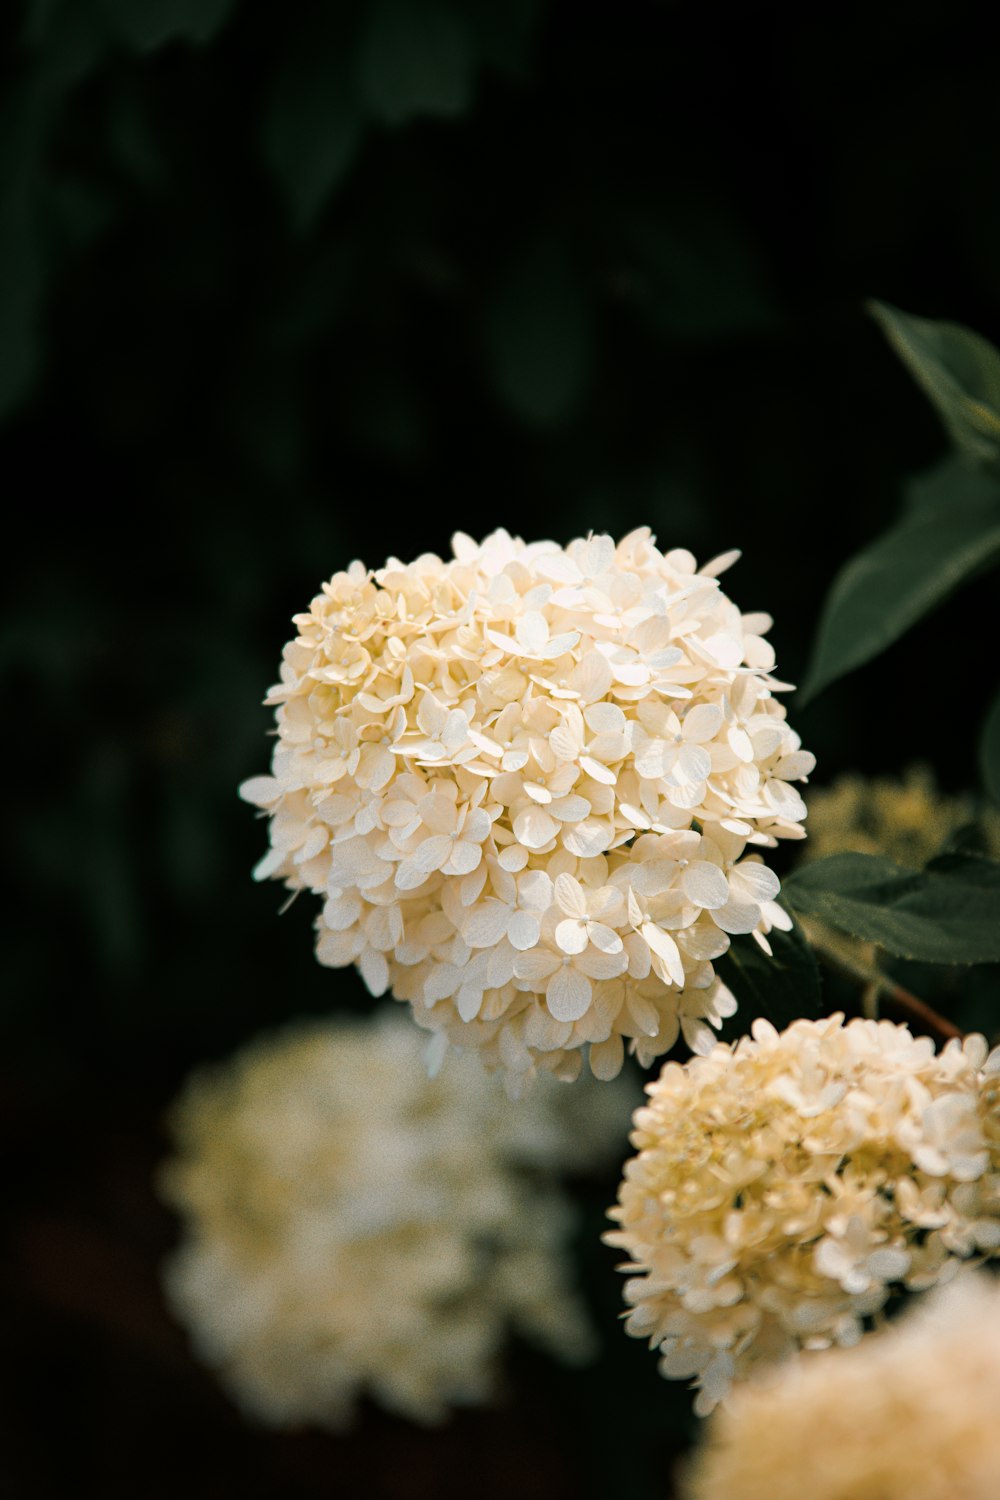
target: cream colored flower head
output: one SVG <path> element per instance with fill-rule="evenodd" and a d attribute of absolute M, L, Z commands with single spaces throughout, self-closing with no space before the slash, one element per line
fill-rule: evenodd
<path fill-rule="evenodd" d="M 410 1002 L 417 1021 L 447 1044 L 479 1050 L 488 1068 L 503 1068 L 514 1091 L 539 1066 L 567 1079 L 577 1076 L 584 1047 L 597 1077 L 616 1075 L 626 1043 L 647 1063 L 670 1048 L 682 1029 L 691 1047 L 704 1049 L 735 1003 L 711 967 L 735 933 L 753 933 L 766 948 L 769 928 L 791 925 L 775 899 L 780 883 L 755 851 L 801 835 L 805 808 L 796 787 L 815 763 L 786 722 L 764 614 L 742 614 L 721 590 L 716 576 L 738 556 L 732 552 L 701 568 L 683 549 L 661 553 L 645 528 L 616 543 L 608 536 L 527 545 L 499 530 L 479 545 L 460 533 L 449 562 L 430 554 L 370 572 L 357 562 L 324 585 L 285 651 L 281 684 L 271 692 L 279 727 L 271 774 L 247 781 L 241 794 L 270 814 L 271 850 L 255 872 L 323 896 L 316 953 L 326 965 L 357 964 L 371 992 Z"/>
<path fill-rule="evenodd" d="M 965 1257 L 1000 1249 L 1000 1051 L 989 1056 L 982 1036 L 949 1042 L 938 1055 L 929 1039 L 913 1037 L 904 1025 L 836 1017 L 796 1022 L 781 1034 L 762 1019 L 733 1047 L 723 1044 L 682 1066 L 668 1062 L 634 1119 L 632 1142 L 639 1154 L 627 1163 L 608 1242 L 629 1252 L 628 1331 L 660 1349 L 662 1374 L 696 1381 L 696 1408 L 703 1415 L 756 1366 L 794 1351 L 855 1343 L 895 1286 L 920 1290 L 950 1276 Z"/>
<path fill-rule="evenodd" d="M 895 1324 L 852 1348 L 792 1362 L 770 1383 L 751 1383 L 713 1417 L 680 1492 L 687 1500 L 871 1500 L 997 1500 L 1000 1484 L 1000 1287 L 987 1273 L 964 1272 L 948 1287 L 935 1293 Z"/>
<path fill-rule="evenodd" d="M 574 1293 L 566 1248 L 574 1217 L 556 1183 L 555 1170 L 623 1150 L 634 1085 L 585 1089 L 594 1107 L 580 1133 L 582 1096 L 550 1081 L 517 1107 L 471 1057 L 452 1057 L 436 1079 L 428 1079 L 420 1034 L 397 1012 L 374 1021 L 312 1024 L 258 1041 L 221 1067 L 195 1075 L 172 1113 L 176 1153 L 163 1171 L 162 1190 L 181 1215 L 184 1235 L 165 1272 L 168 1297 L 199 1352 L 249 1414 L 270 1425 L 345 1426 L 363 1395 L 416 1421 L 438 1421 L 452 1405 L 484 1402 L 494 1392 L 503 1345 L 514 1330 L 573 1360 L 592 1353 L 590 1324 Z"/>

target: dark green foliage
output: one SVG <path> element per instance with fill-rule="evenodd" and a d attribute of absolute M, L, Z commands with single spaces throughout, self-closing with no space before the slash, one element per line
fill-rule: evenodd
<path fill-rule="evenodd" d="M 821 1013 L 822 991 L 818 964 L 813 950 L 797 924 L 788 933 L 774 928 L 768 938 L 774 956 L 768 957 L 751 936 L 734 937 L 728 952 L 715 965 L 716 971 L 737 998 L 740 1008 L 731 1025 L 738 1035 L 748 1031 L 751 1018 L 762 1015 L 780 1030 L 799 1017 L 813 1019 Z"/>
<path fill-rule="evenodd" d="M 128 47 L 140 53 L 149 53 L 175 40 L 203 46 L 212 40 L 229 18 L 237 0 L 145 0 L 139 5 L 133 0 L 99 0 L 98 11 L 105 19 L 111 35 Z"/>
<path fill-rule="evenodd" d="M 943 487 L 939 507 L 933 508 L 925 502 L 848 562 L 838 576 L 826 602 L 811 667 L 803 692 L 812 697 L 830 682 L 877 656 L 970 578 L 1000 559 L 1000 486 L 996 490 L 992 504 L 982 504 L 978 490 L 974 504 L 963 504 L 960 488 Z"/>
<path fill-rule="evenodd" d="M 1000 352 L 979 334 L 955 324 L 915 317 L 877 301 L 871 306 L 890 341 L 935 406 L 956 447 L 972 461 L 1000 476 Z"/>
<path fill-rule="evenodd" d="M 362 28 L 357 63 L 359 94 L 373 118 L 395 127 L 421 115 L 459 116 L 471 103 L 476 58 L 470 27 L 459 6 L 436 0 L 371 0 Z"/>
<path fill-rule="evenodd" d="M 956 325 L 912 317 L 878 302 L 872 308 L 892 344 L 938 409 L 956 452 L 910 485 L 907 510 L 898 524 L 849 560 L 837 577 L 825 603 L 804 693 L 809 696 L 881 653 L 963 583 L 990 569 L 1000 556 L 1000 354 L 984 338 Z"/>
<path fill-rule="evenodd" d="M 994 802 L 1000 803 L 1000 694 L 993 701 L 985 721 L 980 742 L 980 757 L 983 782 Z"/>
<path fill-rule="evenodd" d="M 364 137 L 366 120 L 352 66 L 355 25 L 350 9 L 324 9 L 291 35 L 271 86 L 270 97 L 263 116 L 262 140 L 265 157 L 289 202 L 295 228 L 307 228 L 353 165 Z"/>
<path fill-rule="evenodd" d="M 1000 961 L 1000 863 L 971 854 L 949 853 L 936 858 L 922 871 L 904 870 L 882 856 L 846 852 L 818 860 L 793 873 L 783 883 L 783 896 L 794 910 L 885 949 L 890 954 L 932 963 L 969 964 Z"/>

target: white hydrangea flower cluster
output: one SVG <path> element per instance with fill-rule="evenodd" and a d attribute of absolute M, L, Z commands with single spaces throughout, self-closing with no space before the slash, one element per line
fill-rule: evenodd
<path fill-rule="evenodd" d="M 714 1416 L 680 1490 L 688 1500 L 853 1500 L 996 1500 L 1000 1470 L 1000 1285 L 986 1273 L 968 1272 L 859 1346 L 789 1363 L 773 1382 L 748 1384 Z"/>
<path fill-rule="evenodd" d="M 183 1240 L 166 1267 L 166 1292 L 200 1353 L 247 1412 L 269 1425 L 345 1426 L 363 1394 L 416 1421 L 438 1421 L 452 1405 L 484 1402 L 494 1390 L 500 1350 L 513 1329 L 571 1360 L 591 1355 L 593 1332 L 573 1289 L 566 1248 L 574 1217 L 554 1175 L 562 1165 L 595 1163 L 623 1148 L 635 1083 L 567 1091 L 552 1081 L 515 1107 L 472 1057 L 454 1057 L 436 1079 L 428 1079 L 420 1033 L 398 1012 L 371 1021 L 311 1024 L 257 1041 L 223 1066 L 194 1076 L 172 1113 L 176 1153 L 163 1170 L 162 1190 L 184 1220 Z"/>
<path fill-rule="evenodd" d="M 922 1290 L 950 1276 L 966 1257 L 1000 1250 L 1000 1049 L 989 1056 L 982 1036 L 950 1041 L 939 1055 L 928 1038 L 914 1038 L 904 1025 L 835 1017 L 797 1021 L 780 1034 L 764 1019 L 733 1047 L 719 1043 L 708 1056 L 666 1065 L 634 1119 L 633 1143 L 640 1153 L 627 1163 L 608 1243 L 626 1249 L 638 1274 L 626 1284 L 629 1332 L 660 1348 L 664 1376 L 696 1379 L 696 1410 L 703 1415 L 756 1366 L 800 1348 L 815 1349 L 858 1341 L 864 1322 L 885 1304 L 891 1284 Z"/>
<path fill-rule="evenodd" d="M 774 874 L 746 848 L 802 836 L 803 801 L 791 783 L 805 778 L 815 762 L 785 721 L 764 614 L 740 614 L 715 577 L 739 555 L 732 552 L 699 569 L 688 551 L 660 552 L 647 528 L 614 542 L 609 536 L 528 545 L 500 530 L 479 545 L 460 533 L 449 562 L 430 554 L 370 572 L 357 562 L 324 585 L 284 653 L 281 683 L 267 699 L 277 706 L 278 738 L 271 774 L 244 783 L 242 795 L 271 814 L 271 851 L 254 872 L 324 896 L 316 953 L 326 965 L 357 964 L 371 992 L 411 1002 L 416 1020 L 447 1044 L 478 1048 L 488 1068 L 504 1068 L 513 1091 L 540 1065 L 567 1080 L 577 1076 L 586 1044 L 592 1071 L 605 1080 L 618 1073 L 626 1040 L 645 1065 L 671 1048 L 681 1028 L 692 1048 L 704 1050 L 735 1002 L 711 968 L 735 933 L 753 933 L 764 945 L 771 926 L 788 926 Z"/>

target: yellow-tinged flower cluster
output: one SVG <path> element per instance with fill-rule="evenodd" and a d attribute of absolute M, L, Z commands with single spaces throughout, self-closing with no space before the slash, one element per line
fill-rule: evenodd
<path fill-rule="evenodd" d="M 838 778 L 828 787 L 813 788 L 810 793 L 809 841 L 803 846 L 802 858 L 810 860 L 848 851 L 884 855 L 905 866 L 921 867 L 941 851 L 950 837 L 963 827 L 975 825 L 993 856 L 1000 854 L 1000 816 L 993 809 L 981 809 L 972 797 L 943 795 L 927 767 L 912 766 L 902 778 L 865 778 L 851 772 Z"/>
<path fill-rule="evenodd" d="M 700 569 L 688 551 L 660 552 L 645 528 L 616 544 L 608 537 L 528 545 L 500 530 L 480 544 L 458 534 L 451 561 L 429 555 L 369 572 L 358 562 L 325 584 L 284 653 L 281 683 L 268 698 L 277 708 L 278 736 L 271 776 L 252 778 L 241 793 L 271 814 L 271 850 L 255 872 L 324 896 L 316 953 L 326 965 L 357 964 L 372 993 L 391 991 L 446 1045 L 475 1048 L 516 1087 L 540 1065 L 566 1079 L 578 1075 L 584 1046 L 597 1077 L 614 1077 L 628 1042 L 645 1064 L 670 1048 L 682 1028 L 691 1047 L 704 1050 L 735 1003 L 711 967 L 734 935 L 787 926 L 774 874 L 746 848 L 802 836 L 803 802 L 793 786 L 813 769 L 777 698 L 767 616 L 741 614 L 716 581 L 735 553 Z"/>
<path fill-rule="evenodd" d="M 397 1012 L 373 1021 L 313 1024 L 256 1042 L 219 1069 L 196 1075 L 174 1109 L 172 1124 L 177 1150 L 163 1172 L 163 1192 L 183 1216 L 184 1236 L 165 1273 L 169 1297 L 199 1351 L 246 1410 L 270 1425 L 345 1425 L 362 1394 L 418 1421 L 437 1421 L 451 1405 L 483 1402 L 493 1391 L 499 1353 L 510 1331 L 518 1331 L 570 1359 L 588 1355 L 593 1334 L 573 1291 L 566 1251 L 574 1218 L 554 1179 L 558 1167 L 596 1161 L 622 1148 L 634 1099 L 631 1084 L 566 1091 L 551 1080 L 516 1108 L 471 1057 L 452 1057 L 437 1079 L 428 1079 L 420 1034 Z"/>
<path fill-rule="evenodd" d="M 792 1362 L 770 1383 L 751 1382 L 714 1416 L 681 1491 L 686 1500 L 886 1500 L 995 1500 L 1000 1486 L 1000 1288 L 986 1273 L 964 1272 L 956 1281 L 859 1346 Z"/>
<path fill-rule="evenodd" d="M 696 1410 L 703 1415 L 757 1365 L 793 1351 L 856 1342 L 867 1319 L 881 1308 L 893 1283 L 921 1290 L 950 1275 L 966 1256 L 1000 1249 L 1000 1051 L 989 1055 L 982 1036 L 951 1042 L 937 1055 L 931 1041 L 890 1022 L 850 1021 L 838 1015 L 815 1022 L 799 1020 L 781 1034 L 762 1019 L 734 1046 L 718 1044 L 709 1055 L 665 1067 L 634 1119 L 633 1143 L 639 1154 L 627 1163 L 608 1242 L 627 1251 L 637 1274 L 627 1283 L 628 1331 L 660 1348 L 662 1374 L 697 1381 Z"/>

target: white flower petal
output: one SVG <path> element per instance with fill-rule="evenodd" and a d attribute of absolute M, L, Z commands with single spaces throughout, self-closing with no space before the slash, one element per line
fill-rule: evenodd
<path fill-rule="evenodd" d="M 530 858 L 527 849 L 516 843 L 501 850 L 497 857 L 499 864 L 504 871 L 511 873 L 516 873 L 524 869 Z"/>
<path fill-rule="evenodd" d="M 674 984 L 683 987 L 685 980 L 684 970 L 680 952 L 674 939 L 666 932 L 659 928 L 650 920 L 643 924 L 641 934 L 651 950 L 663 963 Z"/>
<path fill-rule="evenodd" d="M 732 935 L 751 933 L 760 921 L 760 907 L 754 904 L 733 899 L 720 908 L 712 911 L 712 918 L 721 930 Z"/>
<path fill-rule="evenodd" d="M 604 952 L 591 946 L 576 957 L 576 967 L 590 978 L 598 980 L 614 978 L 625 972 L 628 964 L 628 957 L 623 948 L 617 952 Z"/>
<path fill-rule="evenodd" d="M 530 913 L 522 911 L 517 911 L 511 916 L 507 932 L 508 940 L 515 949 L 523 952 L 535 946 L 539 940 L 540 928 L 538 919 Z"/>
<path fill-rule="evenodd" d="M 729 883 L 723 870 L 717 866 L 705 861 L 694 861 L 684 869 L 681 878 L 682 889 L 687 896 L 696 906 L 710 910 L 724 907 L 730 897 Z"/>
<path fill-rule="evenodd" d="M 533 983 L 539 983 L 549 977 L 561 964 L 561 958 L 547 949 L 533 949 L 518 954 L 514 962 L 514 970 L 516 978 Z"/>
<path fill-rule="evenodd" d="M 366 986 L 372 995 L 378 997 L 384 994 L 389 986 L 389 973 L 387 961 L 382 953 L 373 950 L 369 950 L 361 955 L 359 962 L 359 970 Z"/>
<path fill-rule="evenodd" d="M 621 1070 L 624 1058 L 624 1049 L 621 1034 L 614 1033 L 603 1042 L 590 1044 L 589 1055 L 590 1067 L 595 1077 L 608 1082 L 617 1077 Z"/>
<path fill-rule="evenodd" d="M 610 666 L 605 657 L 595 649 L 585 654 L 569 676 L 568 684 L 579 696 L 582 702 L 589 703 L 604 697 L 611 689 L 613 678 Z"/>
<path fill-rule="evenodd" d="M 773 871 L 760 862 L 748 860 L 732 868 L 730 879 L 734 891 L 749 897 L 752 902 L 761 903 L 773 900 L 780 890 L 780 881 Z"/>
<path fill-rule="evenodd" d="M 623 948 L 622 938 L 611 928 L 605 924 L 597 921 L 591 921 L 588 925 L 590 942 L 603 953 L 615 955 L 622 952 Z"/>
<path fill-rule="evenodd" d="M 717 666 L 729 669 L 737 668 L 743 660 L 743 640 L 722 633 L 718 633 L 700 641 L 703 650 Z"/>
<path fill-rule="evenodd" d="M 498 943 L 507 932 L 510 919 L 510 909 L 503 903 L 493 900 L 488 900 L 474 907 L 462 927 L 463 938 L 470 948 L 488 948 Z"/>
<path fill-rule="evenodd" d="M 517 840 L 529 850 L 539 850 L 549 844 L 559 831 L 560 825 L 546 810 L 538 806 L 531 806 L 521 810 L 514 819 L 513 830 Z"/>
<path fill-rule="evenodd" d="M 720 730 L 724 719 L 722 708 L 717 704 L 705 704 L 695 704 L 685 713 L 682 723 L 683 738 L 692 743 L 701 744 L 712 740 Z"/>
<path fill-rule="evenodd" d="M 460 987 L 456 997 L 456 1008 L 461 1019 L 466 1022 L 470 1022 L 478 1016 L 483 1002 L 483 990 L 475 986 L 469 985 Z"/>
<path fill-rule="evenodd" d="M 564 822 L 581 822 L 589 815 L 592 809 L 592 803 L 581 795 L 567 795 L 551 802 L 547 809 L 550 815 Z"/>
<path fill-rule="evenodd" d="M 588 979 L 572 967 L 565 965 L 559 967 L 549 980 L 546 990 L 546 1002 L 551 1013 L 557 1020 L 573 1022 L 583 1016 L 589 1007 L 592 997 L 592 988 Z"/>
<path fill-rule="evenodd" d="M 573 876 L 564 873 L 558 875 L 554 883 L 554 896 L 559 907 L 567 916 L 582 919 L 586 918 L 587 912 L 586 898 L 582 886 Z"/>
<path fill-rule="evenodd" d="M 244 800 L 259 807 L 269 807 L 275 804 L 283 794 L 282 786 L 274 777 L 260 775 L 245 780 L 238 789 L 239 796 Z"/>
<path fill-rule="evenodd" d="M 580 858 L 592 858 L 603 854 L 613 841 L 614 831 L 609 825 L 596 819 L 585 819 L 582 823 L 570 827 L 569 831 L 563 833 L 563 844 L 566 850 Z"/>
<path fill-rule="evenodd" d="M 588 755 L 580 755 L 579 762 L 582 770 L 596 781 L 606 785 L 614 785 L 617 780 L 617 776 L 608 766 Z"/>
<path fill-rule="evenodd" d="M 699 745 L 682 744 L 677 753 L 678 775 L 688 782 L 703 782 L 711 774 L 712 768 L 711 759 L 707 752 Z"/>
<path fill-rule="evenodd" d="M 584 711 L 584 719 L 594 734 L 601 735 L 605 734 L 620 735 L 626 733 L 627 721 L 623 710 L 615 704 L 601 702 L 593 704 Z"/>
<path fill-rule="evenodd" d="M 482 847 L 477 843 L 471 843 L 464 840 L 459 840 L 452 843 L 450 856 L 447 862 L 442 867 L 449 876 L 461 876 L 468 875 L 478 867 L 482 859 Z"/>
<path fill-rule="evenodd" d="M 564 954 L 573 955 L 582 953 L 586 950 L 589 941 L 586 923 L 570 918 L 561 922 L 555 927 L 555 942 Z"/>

